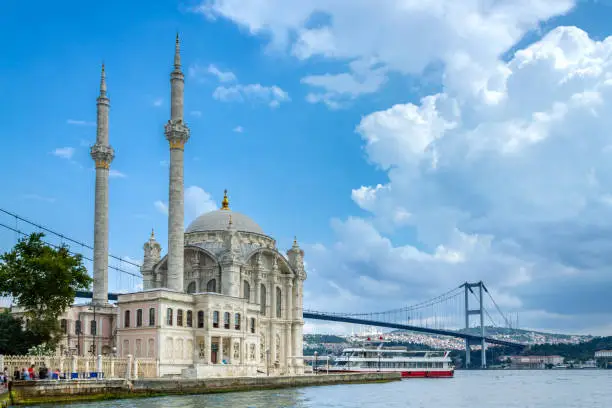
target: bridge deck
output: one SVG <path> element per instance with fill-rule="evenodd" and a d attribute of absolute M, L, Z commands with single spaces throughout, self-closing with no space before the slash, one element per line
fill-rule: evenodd
<path fill-rule="evenodd" d="M 438 329 L 387 322 L 376 321 L 364 319 L 359 319 L 351 317 L 310 311 L 303 311 L 303 317 L 308 319 L 339 322 L 357 324 L 370 326 L 391 328 L 410 331 L 441 335 L 465 339 L 476 342 L 481 342 L 482 336 L 450 330 Z M 485 337 L 485 341 L 490 344 L 494 344 L 513 347 L 525 347 L 524 344 L 497 339 L 489 337 Z M 76 298 L 92 298 L 92 292 L 84 291 L 77 291 Z M 118 294 L 112 293 L 108 293 L 108 299 L 115 302 L 118 298 Z"/>

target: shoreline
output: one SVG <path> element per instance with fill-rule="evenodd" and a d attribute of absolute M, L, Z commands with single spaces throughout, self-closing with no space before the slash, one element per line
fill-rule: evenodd
<path fill-rule="evenodd" d="M 176 378 L 142 379 L 128 380 L 122 379 L 100 380 L 62 380 L 16 381 L 11 384 L 10 391 L 5 395 L 11 406 L 25 406 L 39 404 L 68 404 L 76 402 L 89 402 L 116 399 L 155 397 L 174 395 L 187 395 L 217 393 L 238 392 L 273 389 L 349 384 L 382 383 L 401 380 L 399 373 L 358 373 L 354 374 L 329 374 L 265 377 L 237 377 L 192 379 Z"/>

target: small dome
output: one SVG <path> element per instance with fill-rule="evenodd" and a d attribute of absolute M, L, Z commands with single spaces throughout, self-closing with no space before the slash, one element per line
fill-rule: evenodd
<path fill-rule="evenodd" d="M 239 231 L 255 233 L 265 235 L 261 227 L 248 216 L 228 209 L 222 209 L 205 213 L 196 218 L 186 229 L 186 233 L 209 231 L 226 230 L 229 224 L 230 216 L 231 214 L 232 225 L 235 230 Z"/>

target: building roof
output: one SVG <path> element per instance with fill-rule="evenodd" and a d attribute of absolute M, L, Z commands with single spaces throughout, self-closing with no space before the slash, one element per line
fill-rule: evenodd
<path fill-rule="evenodd" d="M 240 231 L 260 234 L 265 235 L 263 229 L 253 220 L 248 215 L 233 211 L 228 208 L 205 213 L 196 218 L 186 229 L 186 233 L 225 230 L 228 228 L 231 216 L 232 227 L 236 230 Z"/>

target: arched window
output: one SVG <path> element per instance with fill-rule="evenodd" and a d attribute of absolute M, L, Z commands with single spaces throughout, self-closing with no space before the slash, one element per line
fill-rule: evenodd
<path fill-rule="evenodd" d="M 187 288 L 187 292 L 188 294 L 192 294 L 196 292 L 196 283 L 194 282 L 190 282 Z"/>
<path fill-rule="evenodd" d="M 130 311 L 128 310 L 127 309 L 124 313 L 124 326 L 125 328 L 129 328 L 130 326 Z"/>
<path fill-rule="evenodd" d="M 249 282 L 245 280 L 243 283 L 243 298 L 247 300 L 247 302 L 250 302 L 250 286 Z"/>
<path fill-rule="evenodd" d="M 173 312 L 172 308 L 167 308 L 167 316 L 166 314 L 167 325 L 172 326 L 173 324 Z"/>
<path fill-rule="evenodd" d="M 214 328 L 218 328 L 219 326 L 219 312 L 217 311 L 213 311 L 213 326 Z"/>
<path fill-rule="evenodd" d="M 197 327 L 199 328 L 203 328 L 204 326 L 204 312 L 202 311 L 198 311 L 197 316 Z"/>
<path fill-rule="evenodd" d="M 177 326 L 183 326 L 183 311 L 182 309 L 178 309 L 177 312 Z"/>
<path fill-rule="evenodd" d="M 193 321 L 192 315 L 192 311 L 190 310 L 188 310 L 186 314 L 186 319 L 187 327 L 192 327 L 193 325 L 192 319 Z"/>
<path fill-rule="evenodd" d="M 216 280 L 214 279 L 212 279 L 208 281 L 207 286 L 207 292 L 216 292 Z"/>
<path fill-rule="evenodd" d="M 230 314 L 229 312 L 225 312 L 224 315 L 224 327 L 225 329 L 229 329 L 230 327 Z"/>
<path fill-rule="evenodd" d="M 67 334 L 68 330 L 68 321 L 65 319 L 61 319 L 60 324 L 60 326 L 62 333 Z"/>
<path fill-rule="evenodd" d="M 251 333 L 255 333 L 255 322 L 256 322 L 255 318 L 251 318 L 250 321 L 250 331 Z"/>
<path fill-rule="evenodd" d="M 149 311 L 149 326 L 155 326 L 155 308 L 150 308 Z"/>
<path fill-rule="evenodd" d="M 282 316 L 282 311 L 281 307 L 282 303 L 282 293 L 280 287 L 277 287 L 276 290 L 276 316 L 277 318 L 281 318 Z"/>
<path fill-rule="evenodd" d="M 235 330 L 240 330 L 241 318 L 240 313 L 235 313 L 235 317 L 234 322 Z"/>
<path fill-rule="evenodd" d="M 264 317 L 266 314 L 266 297 L 267 299 L 266 290 L 266 286 L 263 284 L 261 284 L 260 291 L 260 312 Z"/>
<path fill-rule="evenodd" d="M 143 313 L 142 309 L 137 309 L 136 324 L 137 327 L 141 327 L 143 322 L 142 323 L 143 317 Z"/>

